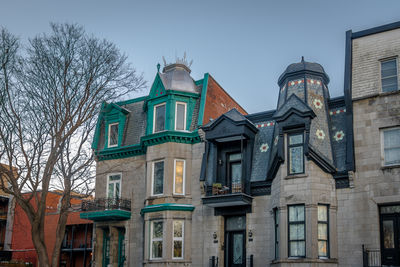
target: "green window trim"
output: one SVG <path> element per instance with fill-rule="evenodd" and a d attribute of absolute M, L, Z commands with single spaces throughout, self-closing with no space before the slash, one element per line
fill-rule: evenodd
<path fill-rule="evenodd" d="M 164 203 L 162 204 L 158 204 L 146 206 L 147 207 L 142 208 L 141 213 L 142 215 L 146 213 L 156 212 L 161 211 L 171 210 L 172 211 L 192 211 L 196 208 L 192 205 L 190 204 L 182 204 L 168 203 Z"/>

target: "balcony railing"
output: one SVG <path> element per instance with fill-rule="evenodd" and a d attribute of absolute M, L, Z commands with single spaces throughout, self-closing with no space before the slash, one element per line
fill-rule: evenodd
<path fill-rule="evenodd" d="M 246 193 L 244 188 L 244 184 L 240 182 L 233 182 L 228 186 L 229 185 L 224 185 L 220 183 L 214 183 L 210 186 L 207 186 L 207 196 L 225 195 L 227 194 Z"/>
<path fill-rule="evenodd" d="M 363 267 L 381 267 L 381 254 L 380 249 L 368 249 L 363 245 L 362 244 L 363 258 Z"/>
<path fill-rule="evenodd" d="M 89 236 L 87 240 L 83 239 L 74 239 L 73 241 L 64 239 L 62 245 L 62 249 L 92 249 L 92 244 L 91 239 Z"/>
<path fill-rule="evenodd" d="M 131 200 L 129 199 L 115 198 L 97 198 L 94 200 L 86 200 L 82 201 L 82 211 L 94 211 L 113 210 L 120 210 L 131 211 Z"/>

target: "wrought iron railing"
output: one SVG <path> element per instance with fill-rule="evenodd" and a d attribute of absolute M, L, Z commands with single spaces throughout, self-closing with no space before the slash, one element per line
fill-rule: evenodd
<path fill-rule="evenodd" d="M 251 255 L 247 258 L 247 261 L 246 266 L 251 267 L 255 266 L 254 265 L 254 257 L 255 256 Z"/>
<path fill-rule="evenodd" d="M 74 241 L 64 239 L 62 245 L 62 249 L 91 249 L 92 247 L 92 242 L 90 237 L 89 236 L 87 240 L 83 239 L 85 238 L 77 239 L 72 240 Z"/>
<path fill-rule="evenodd" d="M 97 198 L 93 200 L 84 200 L 83 199 L 81 209 L 82 207 L 82 211 L 92 211 L 111 210 L 115 210 L 117 209 L 122 210 L 131 211 L 131 200 L 129 199 L 115 198 Z"/>
<path fill-rule="evenodd" d="M 218 267 L 218 257 L 214 256 L 213 256 L 209 258 L 209 267 Z"/>
<path fill-rule="evenodd" d="M 380 249 L 368 249 L 363 245 L 362 244 L 363 260 L 363 267 L 381 267 L 381 254 Z"/>
<path fill-rule="evenodd" d="M 247 193 L 245 189 L 245 187 L 244 183 L 240 182 L 235 182 L 237 183 L 231 183 L 230 185 L 226 185 L 219 183 L 214 183 L 211 185 L 207 185 L 206 191 L 206 195 L 208 196 L 223 195 L 239 193 Z"/>

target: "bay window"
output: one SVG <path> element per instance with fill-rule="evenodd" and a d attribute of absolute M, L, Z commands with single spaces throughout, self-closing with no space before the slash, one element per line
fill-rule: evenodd
<path fill-rule="evenodd" d="M 184 251 L 183 252 L 184 244 L 184 221 L 182 220 L 174 220 L 173 223 L 173 258 L 176 259 L 183 259 L 183 255 Z"/>
<path fill-rule="evenodd" d="M 176 102 L 175 113 L 175 130 L 177 130 L 181 131 L 186 130 L 186 103 L 182 102 Z"/>
<path fill-rule="evenodd" d="M 151 248 L 150 258 L 153 259 L 161 259 L 163 256 L 163 222 L 161 221 L 152 221 L 151 224 L 151 230 L 150 228 L 151 234 L 151 242 L 150 246 Z"/>
<path fill-rule="evenodd" d="M 318 257 L 321 258 L 328 258 L 329 256 L 329 238 L 328 240 L 329 235 L 328 206 L 329 205 L 318 205 Z"/>
<path fill-rule="evenodd" d="M 156 161 L 158 162 L 153 162 L 152 175 L 152 195 L 162 195 L 163 193 L 164 173 L 164 161 Z"/>
<path fill-rule="evenodd" d="M 153 134 L 154 133 L 166 130 L 165 129 L 166 113 L 166 104 L 165 103 L 161 104 L 154 106 L 153 130 Z"/>
<path fill-rule="evenodd" d="M 185 188 L 184 190 L 185 182 L 185 160 L 175 159 L 174 162 L 174 186 L 173 190 L 174 194 L 180 195 L 184 195 L 185 193 Z"/>
<path fill-rule="evenodd" d="M 288 220 L 288 229 L 289 257 L 305 257 L 305 205 L 294 205 L 292 206 L 288 206 L 289 213 Z"/>

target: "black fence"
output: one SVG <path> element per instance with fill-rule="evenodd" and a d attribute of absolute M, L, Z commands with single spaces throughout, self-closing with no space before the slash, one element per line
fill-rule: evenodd
<path fill-rule="evenodd" d="M 380 249 L 368 249 L 363 245 L 362 244 L 363 260 L 363 267 L 381 267 L 381 254 Z"/>
<path fill-rule="evenodd" d="M 209 258 L 209 267 L 218 267 L 219 265 L 219 261 L 218 257 L 214 256 L 213 256 Z M 253 266 L 254 262 L 254 258 L 253 255 L 250 255 L 250 256 L 246 258 L 246 266 L 249 267 L 253 267 L 254 265 Z"/>
<path fill-rule="evenodd" d="M 97 198 L 93 200 L 84 200 L 82 201 L 82 205 L 81 207 L 82 211 L 94 211 L 109 210 L 113 210 L 117 209 L 122 210 L 131 211 L 131 200 L 129 199 L 115 198 Z"/>

